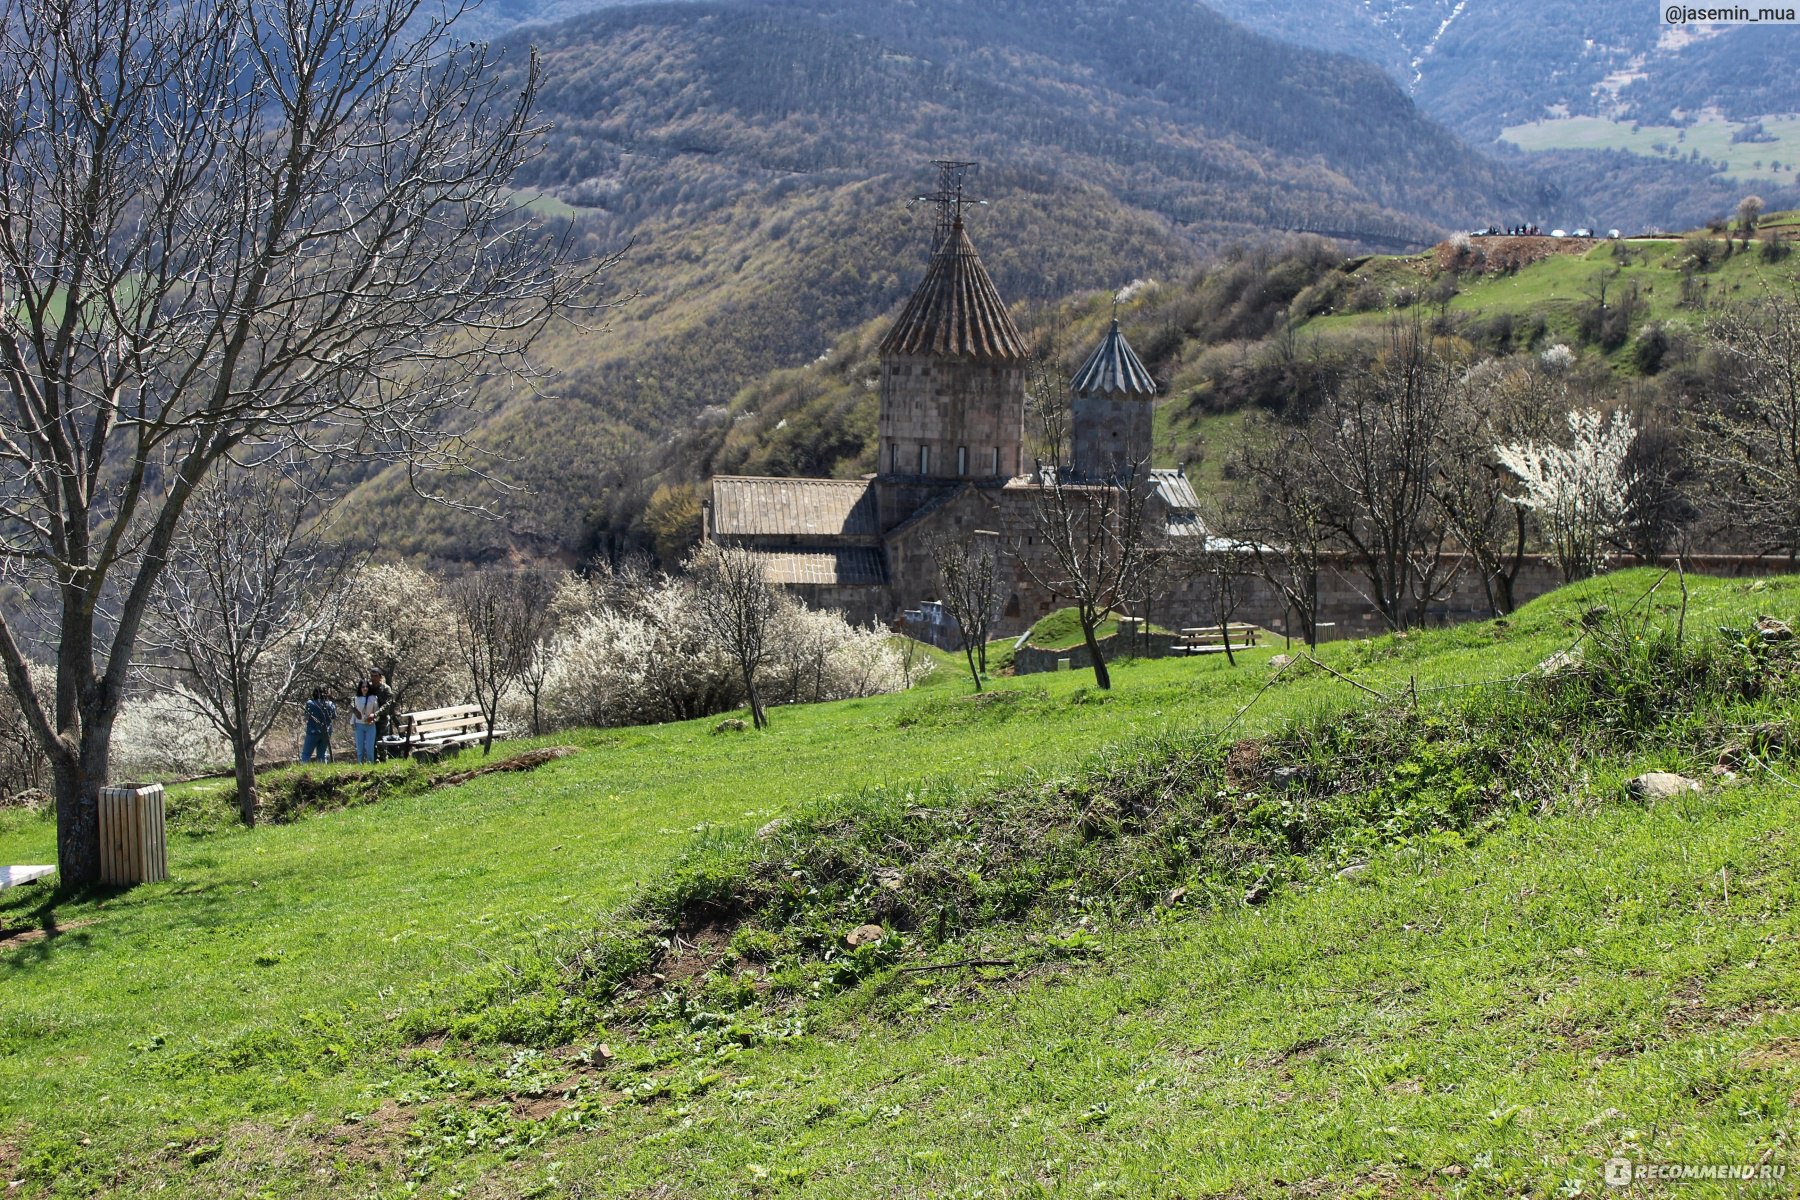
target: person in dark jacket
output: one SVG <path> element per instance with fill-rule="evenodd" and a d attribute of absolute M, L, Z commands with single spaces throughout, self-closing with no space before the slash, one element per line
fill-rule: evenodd
<path fill-rule="evenodd" d="M 378 702 L 376 710 L 377 723 L 383 737 L 392 734 L 394 694 L 393 689 L 386 683 L 383 671 L 378 668 L 372 668 L 369 674 L 369 685 Z"/>
<path fill-rule="evenodd" d="M 336 715 L 336 705 L 328 697 L 324 687 L 315 687 L 305 706 L 305 732 L 301 758 L 301 762 L 329 762 L 332 729 Z"/>
<path fill-rule="evenodd" d="M 384 674 L 379 668 L 372 668 L 369 674 L 369 689 L 377 702 L 373 712 L 378 738 L 384 739 L 394 736 L 394 691 L 385 681 Z"/>

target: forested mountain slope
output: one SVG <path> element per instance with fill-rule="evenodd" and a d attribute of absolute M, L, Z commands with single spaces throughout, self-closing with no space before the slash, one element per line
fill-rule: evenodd
<path fill-rule="evenodd" d="M 972 230 L 1004 295 L 1018 303 L 1185 269 L 1206 249 L 1291 229 L 1314 230 L 1369 247 L 1429 244 L 1447 228 L 1536 205 L 1537 185 L 1476 154 L 1419 114 L 1398 87 L 1367 63 L 1283 45 L 1177 0 L 1037 5 L 1017 1 L 927 0 L 901 5 L 737 1 L 607 8 L 555 26 L 523 30 L 496 46 L 510 70 L 522 73 L 530 44 L 541 52 L 544 115 L 553 125 L 544 154 L 518 179 L 522 199 L 556 215 L 589 250 L 631 246 L 607 284 L 634 297 L 603 332 L 563 330 L 540 349 L 551 375 L 539 396 L 499 395 L 475 440 L 493 473 L 532 492 L 501 499 L 505 520 L 423 509 L 398 480 L 376 480 L 358 499 L 357 520 L 371 540 L 402 551 L 480 558 L 519 547 L 587 553 L 635 519 L 673 461 L 695 461 L 680 445 L 704 434 L 705 416 L 766 371 L 812 360 L 839 334 L 894 308 L 918 278 L 929 246 L 929 215 L 906 204 L 934 181 L 926 160 L 947 156 L 982 160 Z M 462 481 L 458 499 L 482 499 L 479 487 Z"/>
<path fill-rule="evenodd" d="M 1213 8 L 1255 29 L 1304 45 L 1326 47 L 1376 61 L 1405 86 L 1424 110 L 1479 144 L 1492 140 L 1505 127 L 1560 112 L 1662 123 L 1676 110 L 1693 113 L 1712 106 L 1737 121 L 1792 110 L 1797 103 L 1791 80 L 1800 62 L 1800 27 L 1750 24 L 1674 27 L 1663 24 L 1659 13 L 1636 0 L 1548 0 L 1527 10 L 1495 0 L 1212 0 Z"/>
<path fill-rule="evenodd" d="M 1256 29 L 1301 44 L 1348 52 L 1378 63 L 1403 85 L 1425 113 L 1482 147 L 1551 181 L 1564 201 L 1553 210 L 1524 214 L 1532 222 L 1637 229 L 1689 226 L 1730 208 L 1747 183 L 1763 190 L 1773 203 L 1792 204 L 1800 182 L 1800 101 L 1792 82 L 1800 65 L 1800 26 L 1764 24 L 1667 26 L 1653 7 L 1634 0 L 1553 1 L 1524 10 L 1495 0 L 1213 0 L 1214 7 Z"/>

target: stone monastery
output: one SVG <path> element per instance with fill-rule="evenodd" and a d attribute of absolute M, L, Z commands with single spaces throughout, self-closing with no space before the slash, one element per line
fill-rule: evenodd
<path fill-rule="evenodd" d="M 706 508 L 704 537 L 751 548 L 765 560 L 769 579 L 797 592 L 811 606 L 839 609 L 855 622 L 888 624 L 937 596 L 938 581 L 929 546 L 936 537 L 964 540 L 980 533 L 1000 538 L 1001 609 L 994 636 L 1018 633 L 1060 604 L 1034 583 L 1020 560 L 1035 546 L 1033 507 L 1049 469 L 1029 460 L 1024 420 L 1028 350 L 964 227 L 959 207 L 935 250 L 926 274 L 880 346 L 878 473 L 859 480 L 716 476 Z M 1155 382 L 1115 323 L 1073 378 L 1068 471 L 1077 482 L 1109 487 L 1128 463 L 1138 465 L 1137 480 L 1150 488 L 1144 520 L 1162 522 L 1171 535 L 1199 531 L 1196 496 L 1181 471 L 1140 469 L 1149 462 Z"/>
<path fill-rule="evenodd" d="M 964 228 L 960 188 L 949 195 L 929 270 L 880 346 L 878 472 L 859 480 L 715 477 L 705 507 L 703 537 L 752 549 L 765 560 L 769 580 L 785 585 L 814 607 L 836 608 L 858 623 L 903 624 L 910 633 L 948 645 L 956 630 L 944 626 L 933 542 L 994 536 L 1001 608 L 990 632 L 994 638 L 1018 634 L 1070 600 L 1053 595 L 1037 581 L 1056 578 L 1038 531 L 1047 481 L 1058 468 L 1030 460 L 1026 434 L 1027 348 Z M 1207 538 L 1194 491 L 1182 470 L 1148 469 L 1156 384 L 1115 323 L 1072 378 L 1064 482 L 1088 488 L 1114 488 L 1124 475 L 1142 490 L 1144 530 L 1150 540 Z M 1315 619 L 1336 636 L 1377 632 L 1384 623 L 1365 592 L 1360 559 L 1334 552 L 1323 556 L 1310 584 Z M 1169 579 L 1153 613 L 1131 613 L 1177 627 L 1216 622 L 1216 608 L 1199 577 Z M 1249 576 L 1239 580 L 1237 619 L 1294 634 L 1298 611 L 1271 581 Z M 1428 616 L 1435 623 L 1482 617 L 1490 612 L 1477 570 L 1462 570 Z M 1548 559 L 1532 554 L 1513 587 L 1520 602 L 1556 587 L 1558 577 Z M 1689 557 L 1688 566 L 1727 576 L 1768 571 L 1764 560 L 1739 555 Z"/>

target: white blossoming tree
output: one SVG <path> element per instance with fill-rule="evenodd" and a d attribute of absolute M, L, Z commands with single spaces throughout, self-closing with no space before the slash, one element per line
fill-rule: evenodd
<path fill-rule="evenodd" d="M 1627 510 L 1628 488 L 1624 465 L 1636 434 L 1624 412 L 1615 412 L 1609 422 L 1598 410 L 1587 409 L 1569 412 L 1570 445 L 1566 446 L 1529 441 L 1495 447 L 1500 464 L 1519 478 L 1523 491 L 1514 502 L 1537 513 L 1544 536 L 1566 582 L 1594 574 L 1601 563 L 1606 543 L 1620 531 Z"/>

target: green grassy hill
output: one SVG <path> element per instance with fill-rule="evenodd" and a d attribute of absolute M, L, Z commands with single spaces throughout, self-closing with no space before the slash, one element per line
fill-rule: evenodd
<path fill-rule="evenodd" d="M 962 1195 L 1594 1195 L 1601 1161 L 1618 1152 L 1661 1161 L 1781 1161 L 1796 1086 L 1800 954 L 1793 936 L 1795 644 L 1756 637 L 1757 615 L 1800 616 L 1800 580 L 1680 583 L 1638 570 L 1546 597 L 1506 621 L 1329 647 L 1322 659 L 1356 686 L 1304 662 L 1274 672 L 1268 654 L 1131 664 L 1104 695 L 1082 673 L 1031 677 L 973 698 L 948 678 L 913 694 L 775 712 L 769 733 L 715 733 L 707 722 L 574 736 L 580 752 L 535 770 L 442 787 L 397 770 L 377 801 L 244 833 L 218 821 L 223 796 L 203 784 L 178 791 L 169 883 L 59 904 L 34 887 L 0 895 L 0 1167 L 20 1195 Z M 0 813 L 0 861 L 42 861 L 52 850 L 44 819 Z M 1624 779 L 1650 766 L 1687 771 L 1709 788 L 1655 803 L 1626 798 Z M 1574 644 L 1584 664 L 1545 678 L 1532 665 Z M 871 921 L 882 928 L 853 950 L 844 935 Z"/>
<path fill-rule="evenodd" d="M 1713 309 L 1791 287 L 1800 263 L 1790 253 L 1797 214 L 1780 211 L 1766 216 L 1750 250 L 1708 233 L 1609 240 L 1474 239 L 1475 253 L 1459 259 L 1451 242 L 1423 254 L 1344 257 L 1329 244 L 1310 239 L 1232 252 L 1194 270 L 1136 282 L 1117 311 L 1124 330 L 1162 386 L 1155 419 L 1155 465 L 1186 463 L 1204 493 L 1221 484 L 1228 454 L 1245 434 L 1247 414 L 1261 408 L 1281 413 L 1304 411 L 1335 380 L 1379 350 L 1386 324 L 1417 318 L 1478 357 L 1538 351 L 1560 343 L 1578 352 L 1583 394 L 1603 401 L 1645 397 L 1635 386 L 1667 371 L 1677 406 L 1683 373 L 1704 343 L 1705 323 Z M 874 469 L 879 339 L 886 326 L 877 320 L 843 335 L 826 353 L 804 367 L 770 373 L 736 395 L 712 467 L 721 473 L 853 476 Z M 1114 310 L 1108 291 L 1083 291 L 1024 310 L 1021 325 L 1037 349 L 1073 369 L 1103 334 Z"/>

